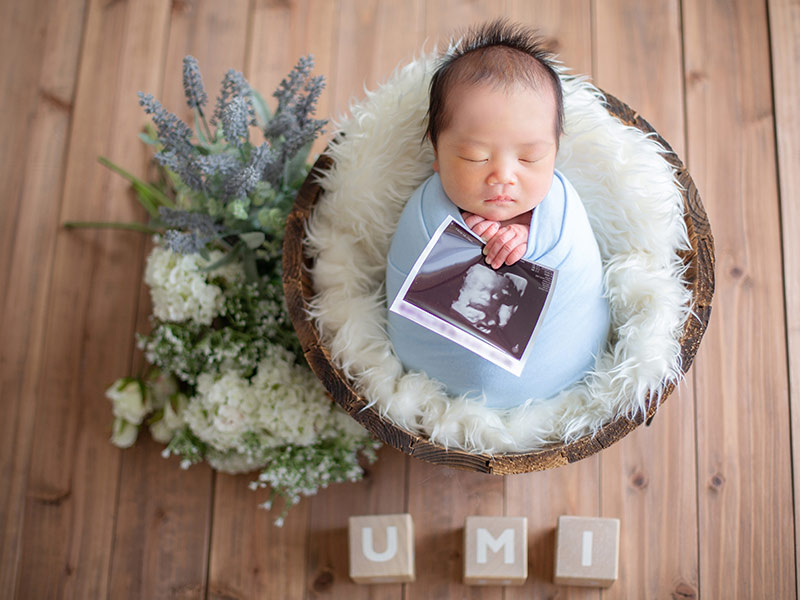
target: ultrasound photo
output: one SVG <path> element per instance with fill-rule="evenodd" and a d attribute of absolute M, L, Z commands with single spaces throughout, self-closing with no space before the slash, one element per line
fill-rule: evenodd
<path fill-rule="evenodd" d="M 495 270 L 485 263 L 482 252 L 483 242 L 450 216 L 438 229 L 416 262 L 390 309 L 474 352 L 516 375 L 520 375 L 555 287 L 557 271 L 525 260 Z"/>

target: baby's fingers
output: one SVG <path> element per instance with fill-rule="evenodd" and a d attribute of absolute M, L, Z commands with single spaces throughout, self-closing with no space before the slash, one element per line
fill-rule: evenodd
<path fill-rule="evenodd" d="M 507 228 L 504 228 L 494 235 L 485 246 L 484 253 L 486 256 L 486 262 L 496 269 L 504 263 L 509 253 L 519 244 L 515 240 L 515 235 L 513 231 Z"/>
<path fill-rule="evenodd" d="M 505 264 L 510 265 L 514 264 L 518 261 L 524 256 L 527 249 L 527 243 L 523 242 L 511 250 L 508 255 L 505 259 Z"/>
<path fill-rule="evenodd" d="M 465 222 L 475 234 L 486 240 L 490 239 L 496 234 L 499 229 L 499 223 L 489 220 L 484 219 L 476 215 L 471 215 L 465 218 Z"/>

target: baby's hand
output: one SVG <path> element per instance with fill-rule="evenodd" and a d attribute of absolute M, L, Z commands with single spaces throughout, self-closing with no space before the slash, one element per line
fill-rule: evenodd
<path fill-rule="evenodd" d="M 497 269 L 504 264 L 511 265 L 517 262 L 525 255 L 529 233 L 529 227 L 521 224 L 511 224 L 500 228 L 497 232 L 489 239 L 483 251 L 486 256 L 486 261 L 493 269 Z"/>
<path fill-rule="evenodd" d="M 480 237 L 485 243 L 496 234 L 500 227 L 498 222 L 485 219 L 475 214 L 464 211 L 462 215 L 466 223 L 474 233 Z"/>
<path fill-rule="evenodd" d="M 513 223 L 502 227 L 498 222 L 484 219 L 480 216 L 465 212 L 463 215 L 466 223 L 473 231 L 487 242 L 483 252 L 486 257 L 486 261 L 495 270 L 504 264 L 511 265 L 515 263 L 525 255 L 529 233 L 529 225 Z"/>

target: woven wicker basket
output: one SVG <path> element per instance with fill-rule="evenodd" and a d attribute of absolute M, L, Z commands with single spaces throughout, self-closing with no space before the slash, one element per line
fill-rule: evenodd
<path fill-rule="evenodd" d="M 356 390 L 355 384 L 334 365 L 314 323 L 308 317 L 309 302 L 315 292 L 309 274 L 310 260 L 304 253 L 303 238 L 307 221 L 322 192 L 316 178 L 331 167 L 332 159 L 324 154 L 318 160 L 298 194 L 294 207 L 288 219 L 283 249 L 283 283 L 290 315 L 309 364 L 337 403 L 380 440 L 412 456 L 434 463 L 464 469 L 496 474 L 509 474 L 548 469 L 576 461 L 591 455 L 619 440 L 644 421 L 650 422 L 657 408 L 653 403 L 647 415 L 635 420 L 623 417 L 607 424 L 594 436 L 587 435 L 571 443 L 558 443 L 532 452 L 511 454 L 480 454 L 446 448 L 401 428 L 380 416 Z M 683 197 L 684 217 L 692 249 L 681 257 L 687 267 L 686 284 L 692 293 L 693 315 L 686 321 L 681 338 L 682 369 L 685 374 L 690 368 L 708 323 L 714 287 L 714 260 L 713 240 L 706 213 L 694 184 L 687 170 L 668 145 L 649 124 L 624 103 L 605 93 L 608 111 L 622 122 L 652 135 L 667 151 L 665 158 L 676 170 Z M 664 402 L 673 390 L 675 384 L 670 384 L 659 399 Z"/>

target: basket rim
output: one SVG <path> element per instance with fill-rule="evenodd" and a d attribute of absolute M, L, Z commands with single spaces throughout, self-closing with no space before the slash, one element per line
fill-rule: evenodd
<path fill-rule="evenodd" d="M 670 382 L 650 405 L 647 414 L 633 418 L 622 416 L 604 425 L 594 434 L 588 434 L 571 442 L 558 442 L 539 449 L 521 453 L 488 454 L 444 447 L 399 426 L 385 418 L 358 393 L 353 383 L 332 361 L 329 352 L 322 342 L 320 332 L 309 316 L 310 302 L 314 292 L 310 274 L 312 259 L 306 255 L 303 241 L 309 216 L 322 194 L 319 177 L 332 167 L 334 160 L 324 152 L 317 160 L 298 193 L 287 221 L 283 245 L 283 285 L 289 314 L 308 363 L 334 400 L 349 414 L 381 441 L 411 456 L 433 463 L 461 469 L 497 474 L 521 473 L 558 467 L 588 457 L 620 440 L 643 422 L 650 423 L 659 407 L 672 393 L 676 383 Z M 696 187 L 687 169 L 672 148 L 650 124 L 628 105 L 600 89 L 607 110 L 624 124 L 634 127 L 647 134 L 664 148 L 663 157 L 673 167 L 683 200 L 684 217 L 691 248 L 680 256 L 687 268 L 683 283 L 692 293 L 692 309 L 681 334 L 681 373 L 685 376 L 692 364 L 709 321 L 714 290 L 714 244 L 708 217 Z"/>

